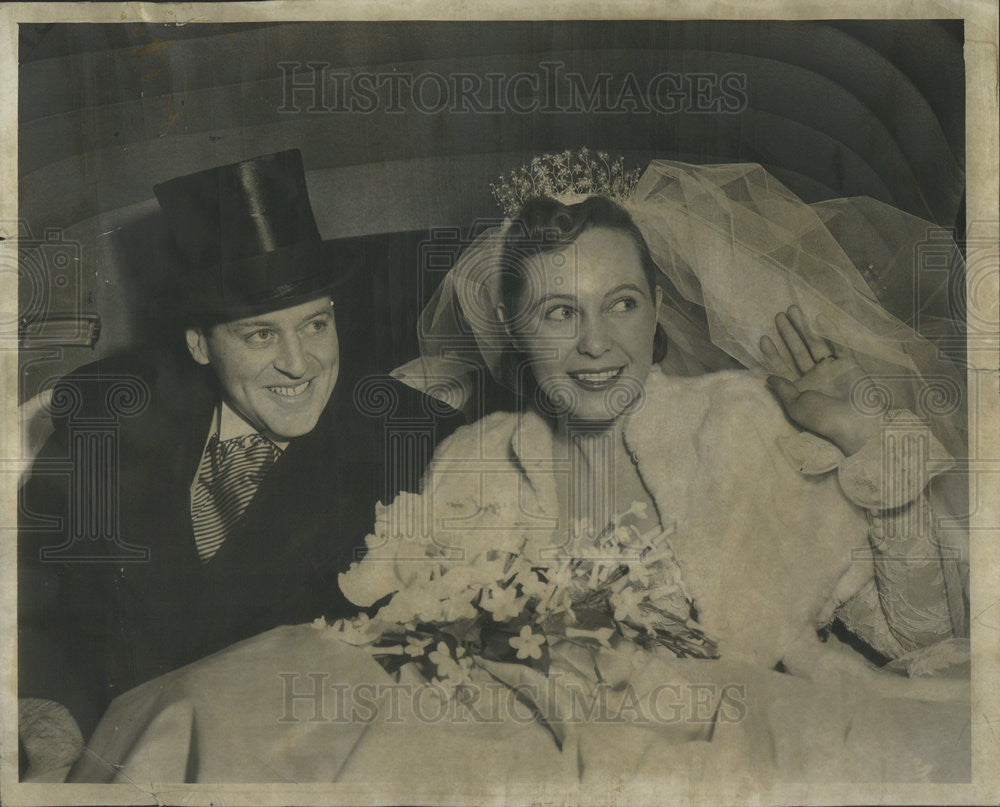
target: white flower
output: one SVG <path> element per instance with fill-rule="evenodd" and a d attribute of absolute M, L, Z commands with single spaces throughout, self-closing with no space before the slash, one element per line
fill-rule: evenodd
<path fill-rule="evenodd" d="M 436 649 L 427 654 L 428 660 L 437 667 L 438 673 L 441 678 L 457 677 L 460 673 L 460 669 L 456 661 L 451 655 L 450 651 L 446 643 L 442 641 L 438 643 Z"/>
<path fill-rule="evenodd" d="M 615 620 L 620 621 L 630 618 L 636 620 L 640 618 L 639 605 L 645 595 L 631 587 L 625 587 L 621 591 L 613 593 L 610 598 L 610 603 L 614 609 L 614 616 Z"/>
<path fill-rule="evenodd" d="M 547 594 L 551 584 L 543 582 L 536 572 L 528 568 L 528 569 L 519 571 L 514 582 L 520 585 L 523 593 L 529 597 L 535 597 L 540 599 Z"/>
<path fill-rule="evenodd" d="M 471 680 L 472 657 L 463 657 L 465 650 L 461 647 L 457 648 L 456 654 L 459 658 L 453 657 L 446 643 L 439 642 L 436 649 L 427 654 L 428 660 L 437 667 L 437 676 L 433 677 L 431 683 L 443 690 L 447 699 L 455 694 L 457 688 Z"/>
<path fill-rule="evenodd" d="M 563 611 L 571 611 L 572 605 L 572 596 L 573 572 L 569 564 L 561 564 L 545 570 L 549 581 L 545 597 L 538 603 L 537 612 L 542 616 L 557 614 Z"/>
<path fill-rule="evenodd" d="M 517 596 L 515 589 L 513 585 L 506 588 L 501 588 L 497 586 L 492 587 L 485 592 L 480 604 L 481 608 L 491 613 L 494 620 L 498 622 L 504 622 L 515 618 L 520 615 L 522 609 L 528 598 L 523 596 Z"/>
<path fill-rule="evenodd" d="M 546 571 L 546 575 L 553 590 L 557 590 L 567 588 L 572 584 L 573 575 L 573 571 L 571 567 L 568 563 L 563 563 L 555 567 L 551 567 Z"/>
<path fill-rule="evenodd" d="M 641 587 L 647 587 L 658 581 L 660 575 L 658 570 L 648 564 L 643 563 L 631 564 L 629 570 L 629 578 Z"/>
<path fill-rule="evenodd" d="M 384 573 L 386 564 L 368 560 L 363 562 L 352 563 L 347 572 L 338 574 L 338 584 L 341 591 L 348 600 L 358 606 L 367 607 L 373 604 L 384 595 L 394 590 L 394 581 L 390 581 L 387 587 Z"/>
<path fill-rule="evenodd" d="M 352 619 L 339 619 L 330 626 L 331 635 L 351 645 L 359 646 L 371 644 L 378 638 L 379 632 L 374 629 L 374 624 L 367 614 L 362 614 Z"/>
<path fill-rule="evenodd" d="M 620 547 L 626 547 L 631 546 L 639 535 L 638 531 L 635 527 L 628 525 L 618 525 L 613 532 L 613 543 Z"/>
<path fill-rule="evenodd" d="M 424 685 L 434 693 L 441 702 L 447 704 L 450 700 L 461 698 L 461 695 L 465 681 L 452 677 L 448 677 L 442 678 L 434 677 Z"/>
<path fill-rule="evenodd" d="M 627 513 L 635 515 L 638 519 L 647 519 L 647 512 L 648 504 L 634 499 Z"/>
<path fill-rule="evenodd" d="M 510 645 L 517 651 L 516 656 L 517 659 L 540 659 L 542 655 L 541 648 L 545 642 L 545 638 L 544 634 L 534 634 L 529 625 L 524 625 L 521 629 L 519 636 L 508 639 Z"/>
<path fill-rule="evenodd" d="M 472 603 L 475 593 L 471 591 L 467 591 L 464 596 L 451 598 L 442 602 L 440 613 L 441 619 L 446 622 L 454 622 L 463 619 L 471 619 L 476 617 L 477 612 Z"/>
<path fill-rule="evenodd" d="M 409 635 L 406 640 L 406 646 L 404 649 L 406 654 L 412 657 L 417 658 L 424 655 L 426 648 L 431 644 L 432 639 L 428 638 L 424 639 L 419 639 Z"/>

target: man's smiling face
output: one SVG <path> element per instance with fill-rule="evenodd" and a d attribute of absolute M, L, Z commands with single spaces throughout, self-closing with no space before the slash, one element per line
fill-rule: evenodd
<path fill-rule="evenodd" d="M 189 329 L 186 334 L 189 350 L 197 362 L 211 366 L 219 381 L 227 402 L 263 435 L 280 443 L 308 433 L 314 428 L 333 391 L 339 373 L 339 346 L 331 298 L 325 296 L 296 306 L 213 326 L 207 330 Z"/>

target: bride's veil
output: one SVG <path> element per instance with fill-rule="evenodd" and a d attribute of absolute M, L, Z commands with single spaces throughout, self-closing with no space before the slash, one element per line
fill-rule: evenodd
<path fill-rule="evenodd" d="M 954 304 L 965 268 L 955 243 L 945 230 L 869 198 L 847 198 L 808 205 L 757 164 L 734 164 L 699 166 L 660 160 L 652 162 L 634 183 L 624 182 L 620 171 L 606 184 L 637 223 L 662 274 L 660 283 L 664 293 L 658 319 L 669 343 L 662 367 L 668 373 L 688 375 L 741 366 L 760 376 L 779 371 L 758 348 L 761 336 L 774 333 L 774 315 L 797 303 L 815 332 L 839 346 L 850 348 L 875 382 L 874 390 L 853 403 L 863 409 L 906 408 L 924 419 L 954 458 L 967 457 L 966 385 L 963 370 L 964 328 Z M 503 361 L 509 353 L 506 335 L 494 312 L 499 301 L 500 248 L 509 220 L 480 234 L 464 251 L 423 310 L 419 322 L 420 357 L 393 372 L 400 380 L 463 409 L 472 399 L 485 371 L 510 388 Z M 569 179 L 561 189 L 551 182 L 526 192 L 556 194 L 567 204 L 580 197 L 580 184 Z"/>

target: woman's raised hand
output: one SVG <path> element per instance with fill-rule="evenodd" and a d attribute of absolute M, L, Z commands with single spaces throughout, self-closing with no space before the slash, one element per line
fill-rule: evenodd
<path fill-rule="evenodd" d="M 800 309 L 794 305 L 775 317 L 779 342 L 766 335 L 760 339 L 760 349 L 779 373 L 768 377 L 767 383 L 779 398 L 788 416 L 798 425 L 834 442 L 847 455 L 857 452 L 879 429 L 880 417 L 863 414 L 852 404 L 852 400 L 864 400 L 865 387 L 873 384 L 850 350 L 835 346 L 811 332 Z"/>

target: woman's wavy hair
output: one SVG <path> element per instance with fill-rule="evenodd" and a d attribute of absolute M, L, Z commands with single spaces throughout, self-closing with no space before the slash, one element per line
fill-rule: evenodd
<path fill-rule="evenodd" d="M 517 312 L 517 300 L 525 285 L 528 273 L 526 266 L 531 259 L 545 253 L 564 249 L 576 241 L 587 229 L 602 228 L 620 231 L 630 238 L 638 250 L 643 272 L 649 286 L 651 298 L 655 301 L 657 282 L 660 271 L 652 258 L 646 241 L 627 210 L 619 204 L 603 196 L 591 196 L 578 203 L 568 205 L 550 197 L 537 197 L 526 201 L 512 221 L 504 238 L 501 253 L 501 272 L 500 294 L 503 305 L 510 316 Z M 666 334 L 657 324 L 653 347 L 653 363 L 659 363 L 665 358 L 667 346 Z"/>

